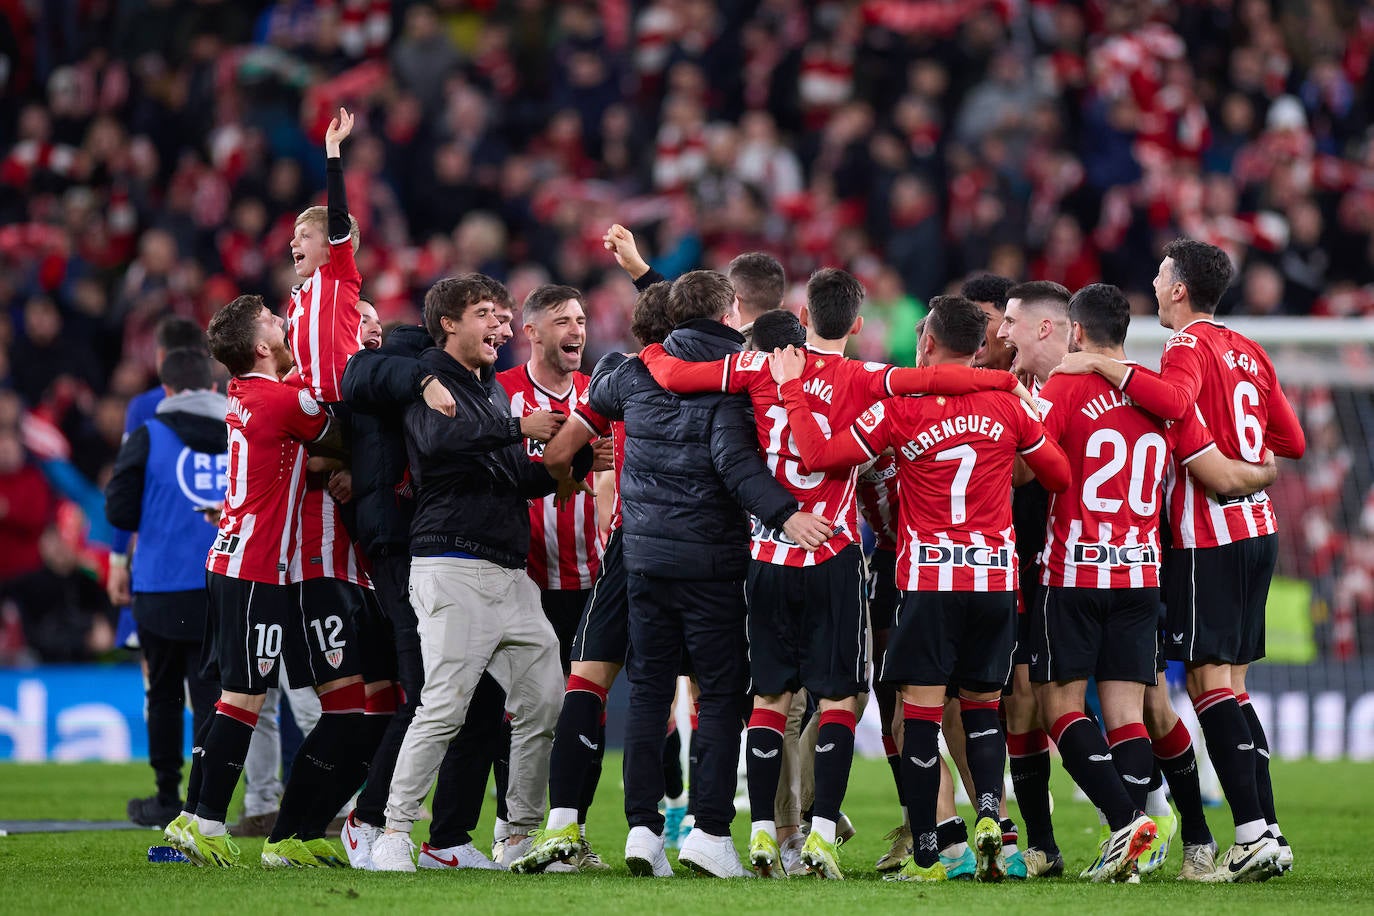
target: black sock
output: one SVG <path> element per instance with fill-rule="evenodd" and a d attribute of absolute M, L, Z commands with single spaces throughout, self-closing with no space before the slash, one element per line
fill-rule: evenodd
<path fill-rule="evenodd" d="M 183 807 L 184 811 L 195 813 L 203 783 L 204 768 L 203 763 L 205 746 L 212 726 L 217 716 L 213 714 L 206 717 L 201 727 L 193 737 L 193 743 L 187 788 L 187 796 Z"/>
<path fill-rule="evenodd" d="M 937 861 L 939 848 L 936 833 L 936 811 L 940 780 L 939 752 L 938 745 L 943 707 L 923 707 L 904 703 L 904 735 L 901 766 L 916 861 L 921 867 L 929 867 Z"/>
<path fill-rule="evenodd" d="M 1191 736 L 1181 720 L 1177 720 L 1172 730 L 1151 744 L 1157 762 L 1167 781 L 1169 790 L 1180 817 L 1180 836 L 1185 845 L 1206 845 L 1212 843 L 1212 836 L 1206 820 L 1202 802 L 1198 769 Z"/>
<path fill-rule="evenodd" d="M 966 824 L 962 818 L 956 815 L 938 824 L 936 830 L 937 848 L 941 851 L 959 843 L 968 843 L 968 834 Z"/>
<path fill-rule="evenodd" d="M 681 758 L 681 737 L 679 732 L 675 727 L 665 738 L 664 748 L 662 761 L 664 774 L 665 794 L 668 798 L 679 798 L 685 790 Z"/>
<path fill-rule="evenodd" d="M 1064 767 L 1097 808 L 1107 817 L 1108 823 L 1113 831 L 1123 828 L 1133 820 L 1137 809 L 1113 763 L 1112 755 L 1102 734 L 1090 719 L 1081 713 L 1070 713 L 1061 717 L 1051 728 L 1051 736 L 1060 752 Z"/>
<path fill-rule="evenodd" d="M 961 720 L 965 731 L 968 765 L 976 793 L 975 804 L 978 819 L 989 818 L 999 822 L 999 811 L 1004 782 L 1003 777 L 1006 759 L 1006 745 L 997 709 L 997 702 L 985 703 L 961 699 Z"/>
<path fill-rule="evenodd" d="M 1246 719 L 1255 749 L 1255 775 L 1258 798 L 1263 815 L 1270 826 L 1277 826 L 1277 819 L 1270 770 L 1270 752 L 1266 734 L 1247 693 L 1237 697 Z"/>
<path fill-rule="evenodd" d="M 585 773 L 581 795 L 578 806 L 579 816 L 579 824 L 585 825 L 588 812 L 593 802 L 602 772 L 602 766 L 605 749 L 605 740 L 606 732 L 605 715 L 603 711 L 599 721 L 597 735 L 597 749 L 592 756 Z"/>
<path fill-rule="evenodd" d="M 1154 759 L 1147 732 L 1142 723 L 1133 723 L 1110 731 L 1107 736 L 1108 744 L 1111 751 L 1114 765 L 1136 809 L 1143 811 L 1146 805 Z"/>
<path fill-rule="evenodd" d="M 854 714 L 845 710 L 832 709 L 821 712 L 814 761 L 814 815 L 833 821 L 838 819 L 841 805 L 846 792 L 853 758 L 856 718 Z"/>
<path fill-rule="evenodd" d="M 1152 793 L 1164 786 L 1163 771 L 1157 758 L 1153 759 L 1150 778 L 1147 790 L 1148 793 Z"/>
<path fill-rule="evenodd" d="M 1231 689 L 1221 688 L 1201 694 L 1193 701 L 1210 756 L 1232 813 L 1234 824 L 1238 826 L 1267 821 L 1260 805 L 1256 783 L 1255 746 L 1243 713 Z M 1237 842 L 1253 842 L 1254 838 L 1241 840 L 1238 836 Z"/>
<path fill-rule="evenodd" d="M 1013 789 L 1026 826 L 1026 845 L 1051 854 L 1058 852 L 1050 814 L 1049 788 L 1051 765 L 1048 736 L 1039 728 L 1023 734 L 1007 733 L 1006 738 Z"/>
<path fill-rule="evenodd" d="M 901 755 L 894 739 L 885 734 L 882 739 L 887 762 L 891 770 L 898 797 L 899 805 L 905 810 L 906 805 L 904 793 L 901 764 Z"/>
<path fill-rule="evenodd" d="M 228 807 L 242 770 L 257 718 L 256 714 L 221 703 L 216 705 L 220 711 L 212 717 L 201 755 L 201 779 L 195 812 L 197 816 L 210 821 L 225 822 Z"/>
<path fill-rule="evenodd" d="M 589 690 L 571 689 L 565 693 L 562 709 L 556 727 L 550 761 L 550 776 L 549 795 L 551 808 L 580 808 L 585 780 L 593 758 L 598 756 L 603 742 L 599 740 L 599 722 L 603 707 L 601 697 Z"/>
<path fill-rule="evenodd" d="M 775 801 L 781 772 L 783 745 L 783 732 L 786 726 L 786 714 L 760 708 L 753 711 L 746 734 L 746 766 L 749 801 L 752 821 L 773 821 L 775 814 Z"/>
<path fill-rule="evenodd" d="M 298 751 L 284 790 L 279 815 L 269 838 L 272 843 L 294 836 L 306 840 L 322 837 L 324 827 L 360 784 L 366 765 L 362 735 L 365 731 L 362 712 L 342 712 L 324 711 Z"/>

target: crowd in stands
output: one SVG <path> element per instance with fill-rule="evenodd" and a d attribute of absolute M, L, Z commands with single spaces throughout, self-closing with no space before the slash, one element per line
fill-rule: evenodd
<path fill-rule="evenodd" d="M 1104 278 L 1127 289 L 1141 314 L 1154 310 L 1150 287 L 1162 242 L 1184 234 L 1224 247 L 1240 270 L 1220 314 L 1374 316 L 1374 4 L 1313 0 L 1081 0 L 568 0 L 197 0 L 49 0 L 0 2 L 0 622 L 0 658 L 82 659 L 110 646 L 110 610 L 102 597 L 100 488 L 119 445 L 125 402 L 153 383 L 153 327 L 167 313 L 204 320 L 238 292 L 284 302 L 295 279 L 287 252 L 295 213 L 322 198 L 325 174 L 317 149 L 330 114 L 343 104 L 361 113 L 347 162 L 350 205 L 363 230 L 359 266 L 382 319 L 417 320 L 421 294 L 439 277 L 479 270 L 507 283 L 518 302 L 539 282 L 568 282 L 586 293 L 589 357 L 630 348 L 631 285 L 601 250 L 607 224 L 632 226 L 654 265 L 668 276 L 760 249 L 781 258 L 797 291 L 817 266 L 845 267 L 869 290 L 860 354 L 910 364 L 923 303 L 978 270 L 1074 287 Z M 1335 472 L 1341 544 L 1374 542 L 1374 510 L 1359 513 L 1370 477 L 1337 441 L 1325 477 L 1294 484 L 1320 494 Z M 1361 579 L 1338 584 L 1343 568 L 1294 571 L 1333 576 L 1331 592 L 1374 622 L 1374 555 Z M 1317 522 L 1288 516 L 1306 552 L 1324 541 Z M 1321 396 L 1296 400 L 1310 423 L 1322 418 Z M 526 358 L 514 345 L 502 366 Z"/>

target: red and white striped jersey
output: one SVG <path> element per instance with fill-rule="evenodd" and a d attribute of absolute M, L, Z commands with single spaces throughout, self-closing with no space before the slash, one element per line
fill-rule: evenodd
<path fill-rule="evenodd" d="M 696 363 L 672 358 L 661 346 L 647 346 L 640 356 L 657 381 L 670 391 L 701 391 L 698 380 L 712 390 L 749 393 L 753 403 L 761 447 L 773 476 L 798 500 L 800 509 L 831 520 L 837 531 L 823 546 L 809 553 L 783 533 L 752 517 L 751 557 L 761 562 L 798 567 L 820 564 L 860 540 L 856 499 L 857 473 L 853 466 L 837 471 L 809 471 L 800 455 L 765 352 L 746 351 L 722 362 Z M 812 415 L 824 434 L 850 426 L 868 406 L 880 399 L 919 390 L 973 391 L 980 388 L 1009 387 L 1010 375 L 956 366 L 914 369 L 848 359 L 841 353 L 825 351 L 806 345 L 807 362 L 800 380 Z"/>
<path fill-rule="evenodd" d="M 228 386 L 229 405 L 227 413 L 229 465 L 227 491 L 217 537 L 207 556 L 207 570 L 227 577 L 272 584 L 288 584 L 293 561 L 299 556 L 300 506 L 304 488 L 306 455 L 303 444 L 320 438 L 328 424 L 328 417 L 309 391 L 257 373 L 232 378 Z"/>
<path fill-rule="evenodd" d="M 560 511 L 554 494 L 530 502 L 531 541 L 527 569 L 531 578 L 542 590 L 583 590 L 591 588 L 600 564 L 602 549 L 599 537 L 594 497 L 589 493 L 579 493 Z M 571 418 L 580 404 L 582 416 L 594 416 L 595 429 L 609 429 L 609 423 L 583 404 L 590 377 L 580 372 L 573 374 L 568 389 L 561 393 L 550 392 L 535 383 L 526 364 L 498 373 L 497 379 L 510 397 L 512 417 L 522 418 L 540 410 L 555 411 Z M 534 461 L 542 462 L 544 443 L 525 439 L 527 454 Z"/>
<path fill-rule="evenodd" d="M 360 349 L 359 334 L 361 318 L 357 310 L 361 282 L 350 239 L 330 243 L 330 260 L 318 268 L 303 284 L 293 290 L 287 316 L 291 347 L 297 364 L 293 378 L 320 401 L 342 401 L 340 385 L 347 360 Z M 292 582 L 331 578 L 371 587 L 355 548 L 324 482 L 311 477 L 307 482 L 301 509 L 302 539 L 292 567 Z"/>
<path fill-rule="evenodd" d="M 301 504 L 300 521 L 301 534 L 300 547 L 293 560 L 291 578 L 292 583 L 326 578 L 343 580 L 369 589 L 372 585 L 356 545 L 352 540 L 341 516 L 339 506 L 327 490 L 327 474 L 308 474 Z"/>
<path fill-rule="evenodd" d="M 319 401 L 333 402 L 342 400 L 340 385 L 346 363 L 361 347 L 359 336 L 361 318 L 357 310 L 361 283 L 361 277 L 355 263 L 351 239 L 345 238 L 342 242 L 330 242 L 330 260 L 321 266 L 302 284 L 293 290 L 288 307 L 287 320 L 291 347 L 296 363 L 296 373 Z"/>
<path fill-rule="evenodd" d="M 892 399 L 874 404 L 851 426 L 849 435 L 870 458 L 891 447 L 895 450 L 898 472 L 900 537 L 897 570 L 898 587 L 906 591 L 944 591 L 1009 592 L 1017 589 L 1017 561 L 1010 495 L 1013 464 L 1017 454 L 1029 456 L 1047 446 L 1043 425 L 1013 396 L 993 393 Z"/>
<path fill-rule="evenodd" d="M 898 542 L 898 521 L 899 491 L 895 456 L 881 455 L 870 467 L 859 475 L 856 491 L 859 511 L 875 534 L 875 549 L 895 550 Z"/>
<path fill-rule="evenodd" d="M 1063 494 L 1051 494 L 1044 547 L 1039 557 L 1042 583 L 1049 586 L 1107 589 L 1157 587 L 1160 558 L 1159 525 L 1163 479 L 1171 454 L 1183 466 L 1216 446 L 1196 409 L 1180 421 L 1167 422 L 1139 408 L 1100 375 L 1054 375 L 1038 393 L 1046 434 L 1065 449 L 1075 483 Z"/>
<path fill-rule="evenodd" d="M 1182 417 L 1191 404 L 1196 404 L 1221 453 L 1227 457 L 1258 463 L 1266 447 L 1283 457 L 1300 457 L 1305 449 L 1305 437 L 1292 408 L 1281 389 L 1268 356 L 1258 344 L 1214 321 L 1199 319 L 1177 332 L 1166 343 L 1158 375 L 1140 366 L 1129 370 L 1120 387 L 1141 407 L 1167 418 Z M 1273 507 L 1264 491 L 1240 499 L 1215 500 L 1182 469 L 1177 473 L 1169 489 L 1170 520 L 1176 548 L 1208 548 L 1277 532 Z"/>

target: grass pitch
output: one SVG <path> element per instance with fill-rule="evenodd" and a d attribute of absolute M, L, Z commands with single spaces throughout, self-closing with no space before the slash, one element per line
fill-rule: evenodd
<path fill-rule="evenodd" d="M 23 835 L 0 837 L 0 913 L 151 913 L 450 912 L 455 911 L 583 914 L 638 913 L 899 913 L 917 908 L 928 913 L 1221 913 L 1374 912 L 1374 878 L 1359 825 L 1374 801 L 1374 765 L 1347 763 L 1274 763 L 1274 779 L 1284 828 L 1297 854 L 1295 873 L 1260 885 L 1202 886 L 1175 882 L 1182 851 L 1176 846 L 1165 868 L 1138 886 L 1086 884 L 1075 879 L 984 885 L 961 882 L 936 885 L 884 883 L 871 868 L 886 846 L 881 836 L 896 823 L 891 776 L 884 761 L 856 760 L 845 807 L 860 832 L 841 852 L 848 880 L 724 881 L 689 877 L 682 869 L 674 880 L 631 879 L 621 859 L 626 828 L 620 808 L 619 757 L 607 760 L 600 798 L 590 817 L 589 836 L 614 870 L 608 874 L 523 876 L 487 872 L 379 874 L 335 870 L 265 871 L 256 866 L 261 840 L 241 840 L 245 867 L 225 871 L 146 862 L 146 848 L 161 839 L 153 830 Z M 152 791 L 151 771 L 145 764 L 0 765 L 0 819 L 120 819 L 127 798 Z M 1074 875 L 1095 855 L 1096 816 L 1087 804 L 1074 802 L 1067 777 L 1055 767 L 1056 835 Z M 1223 849 L 1233 833 L 1225 809 L 1211 809 L 1208 818 Z M 747 811 L 735 821 L 735 839 L 744 851 Z M 490 838 L 491 804 L 478 831 L 478 843 Z"/>

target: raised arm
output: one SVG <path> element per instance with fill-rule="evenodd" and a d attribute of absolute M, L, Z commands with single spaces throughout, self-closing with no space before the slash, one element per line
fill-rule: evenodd
<path fill-rule="evenodd" d="M 1277 468 L 1273 452 L 1266 448 L 1263 463 L 1253 464 L 1241 460 L 1226 458 L 1214 445 L 1198 454 L 1185 458 L 1182 462 L 1192 476 L 1221 497 L 1244 497 L 1268 487 L 1277 478 Z"/>
<path fill-rule="evenodd" d="M 1019 452 L 1039 482 L 1051 493 L 1061 493 L 1067 490 L 1072 480 L 1071 469 L 1067 456 L 1060 444 L 1048 438 L 1042 431 L 1038 442 Z"/>
<path fill-rule="evenodd" d="M 794 378 L 782 383 L 780 390 L 788 415 L 788 423 L 804 465 L 808 471 L 842 470 L 859 466 L 871 460 L 881 451 L 860 440 L 854 430 L 840 431 L 832 438 L 827 438 L 812 414 L 800 380 Z"/>
<path fill-rule="evenodd" d="M 486 454 L 519 442 L 524 438 L 519 419 L 512 417 L 492 417 L 456 419 L 447 417 L 419 404 L 413 404 L 406 409 L 405 420 L 407 435 L 414 441 L 417 451 L 425 455 L 441 459 Z"/>
<path fill-rule="evenodd" d="M 1275 378 L 1273 388 L 1267 400 L 1268 415 L 1265 433 L 1265 445 L 1278 456 L 1291 459 L 1299 459 L 1304 455 L 1306 446 L 1305 434 L 1292 407 Z"/>
<path fill-rule="evenodd" d="M 756 424 L 751 406 L 745 398 L 737 396 L 725 401 L 716 411 L 711 434 L 711 452 L 715 469 L 736 502 L 771 528 L 781 531 L 794 542 L 808 551 L 816 549 L 832 536 L 832 522 L 812 513 L 799 511 L 795 498 L 777 481 L 758 451 Z"/>
<path fill-rule="evenodd" d="M 341 159 L 341 144 L 350 135 L 354 125 L 354 117 L 341 106 L 337 117 L 332 119 L 326 131 L 325 144 L 327 163 L 326 175 L 328 239 L 331 245 L 349 243 L 351 248 L 351 225 Z"/>
<path fill-rule="evenodd" d="M 672 357 L 660 343 L 651 343 L 640 352 L 639 357 L 645 364 L 657 383 L 665 389 L 678 394 L 689 394 L 715 392 L 741 392 L 747 389 L 748 375 L 730 370 L 737 362 L 741 365 L 752 359 L 765 360 L 765 355 L 748 351 L 731 358 L 709 362 L 693 362 Z"/>
<path fill-rule="evenodd" d="M 543 464 L 548 473 L 556 479 L 572 479 L 574 458 L 580 450 L 589 445 L 597 435 L 578 413 L 574 413 L 573 420 L 564 423 L 552 440 L 545 447 L 543 453 Z"/>

